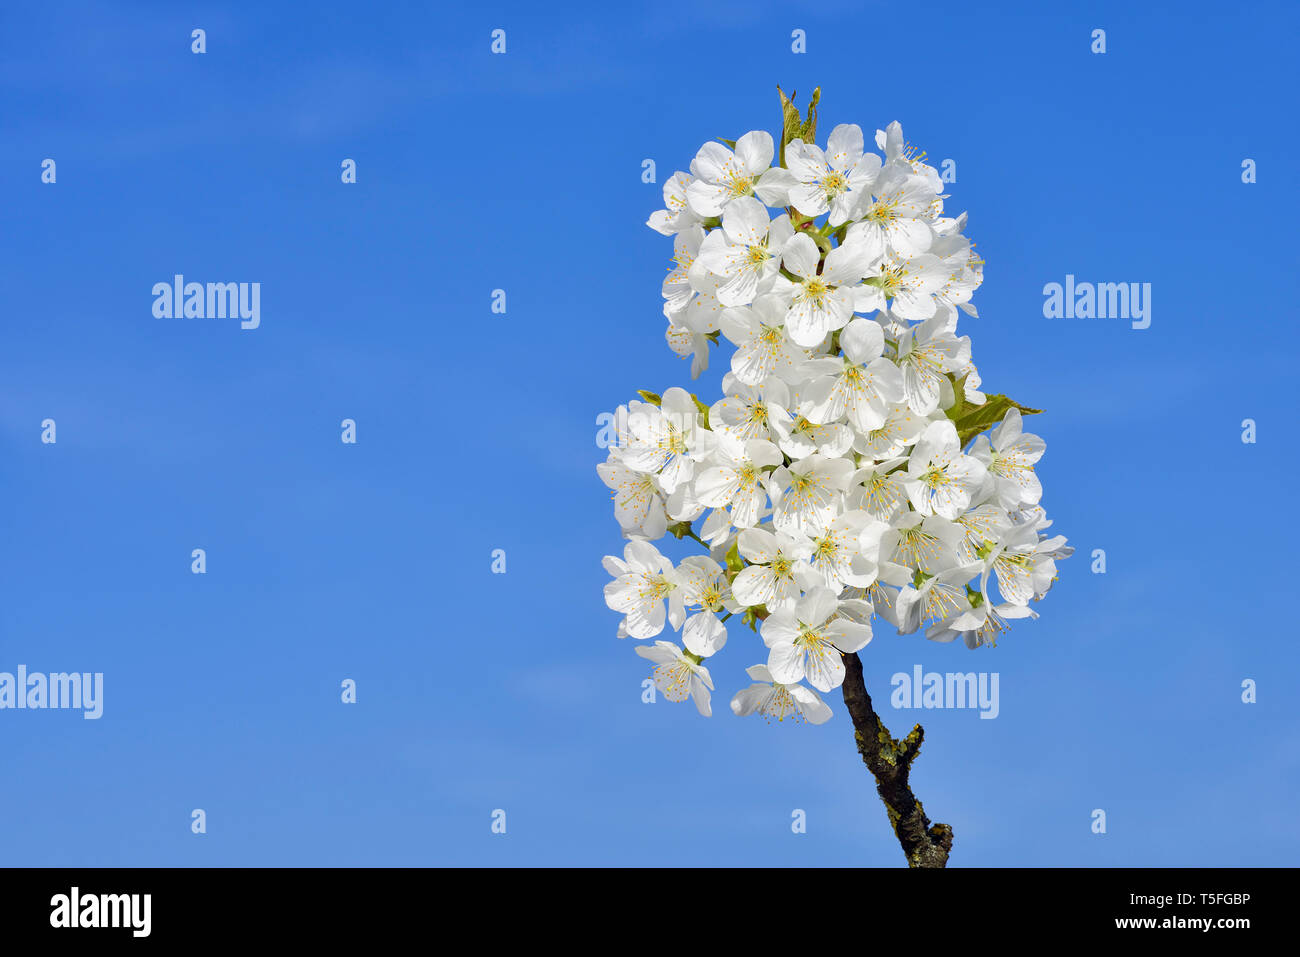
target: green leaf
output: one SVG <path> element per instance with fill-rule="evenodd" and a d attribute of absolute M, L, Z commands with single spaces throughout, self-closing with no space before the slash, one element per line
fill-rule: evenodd
<path fill-rule="evenodd" d="M 733 140 L 722 137 L 715 138 L 727 146 L 734 151 L 736 144 L 736 140 Z"/>
<path fill-rule="evenodd" d="M 702 401 L 693 393 L 689 394 L 702 416 L 703 428 L 710 429 L 709 416 L 709 406 Z"/>
<path fill-rule="evenodd" d="M 728 569 L 734 572 L 738 572 L 744 570 L 745 564 L 738 551 L 738 540 L 725 555 L 725 559 Z"/>
<path fill-rule="evenodd" d="M 644 390 L 637 390 L 638 393 L 644 401 L 656 406 L 660 406 L 662 399 L 660 394 Z"/>
<path fill-rule="evenodd" d="M 783 121 L 782 137 L 780 147 L 780 166 L 785 167 L 784 146 L 794 139 L 800 139 L 806 142 L 811 142 L 815 139 L 817 120 L 816 108 L 820 98 L 820 87 L 815 89 L 808 105 L 806 117 L 802 117 L 793 101 L 796 94 L 794 90 L 788 98 L 778 85 L 778 91 L 782 105 Z"/>
<path fill-rule="evenodd" d="M 1012 408 L 1019 410 L 1022 415 L 1039 414 L 1042 410 L 1026 407 L 1002 394 L 988 395 L 983 405 L 966 405 L 954 421 L 960 442 L 963 447 L 975 436 L 999 424 Z"/>
<path fill-rule="evenodd" d="M 957 422 L 967 407 L 965 402 L 964 385 L 968 373 L 963 375 L 959 380 L 951 373 L 945 374 L 953 388 L 954 400 L 953 405 L 945 411 L 945 415 L 952 421 Z"/>

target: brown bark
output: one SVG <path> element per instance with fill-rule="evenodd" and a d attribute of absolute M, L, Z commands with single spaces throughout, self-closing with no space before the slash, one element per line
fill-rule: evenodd
<path fill-rule="evenodd" d="M 920 801 L 912 793 L 909 780 L 911 766 L 921 747 L 924 731 L 918 723 L 903 740 L 894 739 L 874 710 L 864 682 L 862 664 L 856 652 L 842 656 L 847 672 L 842 688 L 843 697 L 853 722 L 858 749 L 864 762 L 875 778 L 879 795 L 884 803 L 891 823 L 910 867 L 942 868 L 946 866 L 953 840 L 953 829 L 945 824 L 931 824 Z"/>

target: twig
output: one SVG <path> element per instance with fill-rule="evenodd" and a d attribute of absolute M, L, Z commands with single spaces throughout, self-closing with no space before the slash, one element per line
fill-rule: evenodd
<path fill-rule="evenodd" d="M 911 766 L 921 747 L 925 732 L 918 723 L 903 740 L 894 739 L 875 712 L 865 686 L 861 661 L 855 652 L 843 656 L 846 674 L 842 687 L 843 698 L 854 724 L 857 746 L 865 764 L 876 779 L 878 792 L 884 803 L 890 820 L 910 867 L 942 868 L 946 866 L 953 840 L 953 829 L 947 824 L 931 824 L 920 801 L 912 793 L 909 780 Z"/>

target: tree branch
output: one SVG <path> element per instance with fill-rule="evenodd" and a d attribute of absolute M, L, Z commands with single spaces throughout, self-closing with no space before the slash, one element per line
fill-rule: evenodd
<path fill-rule="evenodd" d="M 944 868 L 954 840 L 952 828 L 945 824 L 931 824 L 920 801 L 912 794 L 909 781 L 911 764 L 919 753 L 925 732 L 918 723 L 903 740 L 894 739 L 875 712 L 865 686 L 861 661 L 856 653 L 842 655 L 847 672 L 842 687 L 843 698 L 854 724 L 857 746 L 865 764 L 876 779 L 878 792 L 885 805 L 890 822 L 911 867 Z"/>

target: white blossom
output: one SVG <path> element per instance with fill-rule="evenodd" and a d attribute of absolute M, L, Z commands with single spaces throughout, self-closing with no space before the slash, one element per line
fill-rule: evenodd
<path fill-rule="evenodd" d="M 1030 411 L 985 388 L 958 323 L 978 315 L 972 301 L 985 265 L 965 233 L 969 217 L 945 212 L 944 183 L 893 122 L 873 137 L 878 153 L 866 150 L 861 127 L 840 123 L 822 146 L 794 137 L 784 145 L 784 166 L 772 135 L 752 130 L 734 143 L 709 142 L 663 186 L 664 208 L 651 213 L 649 227 L 673 239 L 672 266 L 661 288 L 668 346 L 691 363 L 692 380 L 708 368 L 711 350 L 721 347 L 722 395 L 698 396 L 676 385 L 618 408 L 618 439 L 597 469 L 627 543 L 621 556 L 605 556 L 606 602 L 620 617 L 617 635 L 642 640 L 678 631 L 678 639 L 639 644 L 636 652 L 654 663 L 654 684 L 671 702 L 692 699 L 709 716 L 713 666 L 738 644 L 764 645 L 767 661 L 745 669 L 752 682 L 730 698 L 732 713 L 821 724 L 832 716 L 821 697 L 845 680 L 844 656 L 863 651 L 881 621 L 904 633 L 981 649 L 1001 641 L 1013 624 L 1039 617 L 1029 606 L 1047 595 L 1072 547 L 1052 532 L 1036 467 L 1046 443 L 1024 427 Z M 662 552 L 650 542 L 670 536 Z"/>
<path fill-rule="evenodd" d="M 749 688 L 738 692 L 732 700 L 731 707 L 734 713 L 740 716 L 758 713 L 768 719 L 783 722 L 788 718 L 793 721 L 806 721 L 812 724 L 822 724 L 831 717 L 832 711 L 815 692 L 798 684 L 788 685 L 775 681 L 766 665 L 760 664 L 745 669 L 747 673 L 755 682 Z"/>

